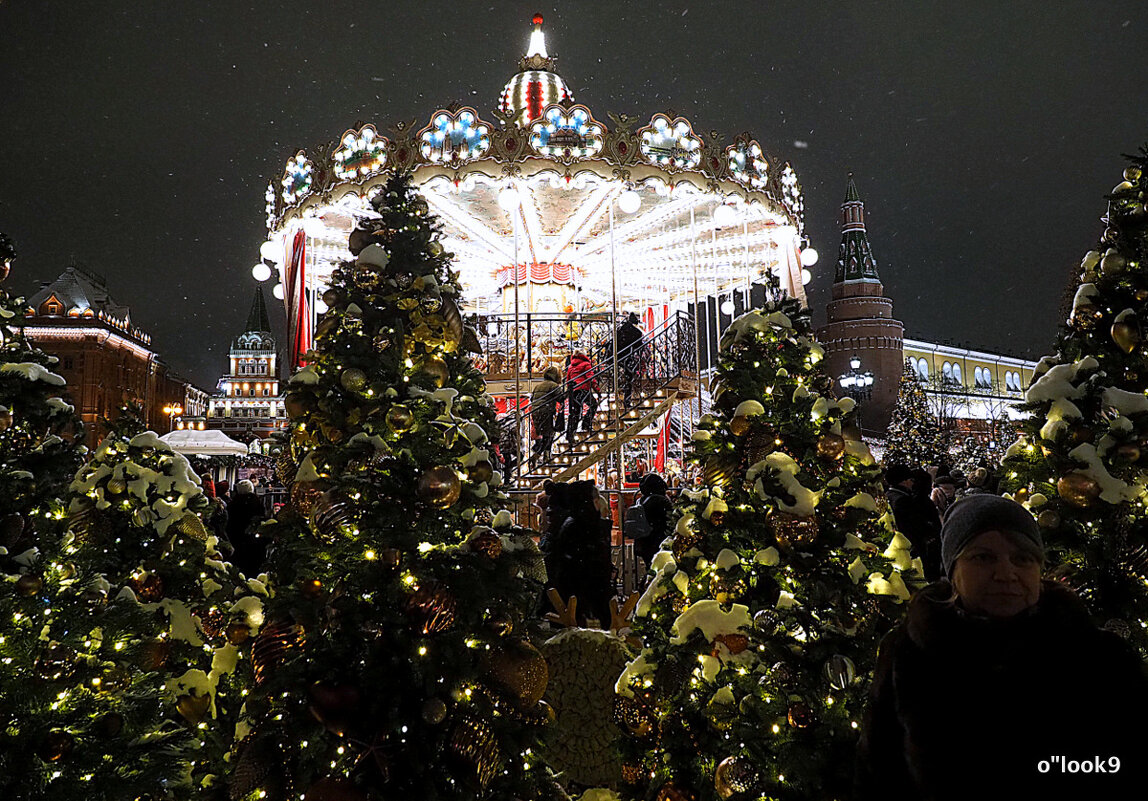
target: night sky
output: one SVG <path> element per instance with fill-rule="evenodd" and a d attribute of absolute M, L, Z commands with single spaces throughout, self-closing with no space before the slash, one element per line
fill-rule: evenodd
<path fill-rule="evenodd" d="M 867 208 L 870 237 L 884 283 L 908 336 L 1033 357 L 1051 348 L 1067 275 L 1100 233 L 1105 194 L 1121 179 L 1122 156 L 1148 141 L 1148 10 L 1142 0 L 947 2 L 684 2 L 440 3 L 355 0 L 199 3 L 0 0 L 0 229 L 15 239 L 20 252 L 11 283 L 27 296 L 75 260 L 106 276 L 114 297 L 127 305 L 171 367 L 211 390 L 224 368 L 228 344 L 245 322 L 254 284 L 249 272 L 264 238 L 264 189 L 296 149 L 332 139 L 359 119 L 385 130 L 401 119 L 425 124 L 434 110 L 455 100 L 474 105 L 486 118 L 527 44 L 530 14 L 543 12 L 548 46 L 577 99 L 604 121 L 610 109 L 646 119 L 657 111 L 685 114 L 699 132 L 752 132 L 768 150 L 794 164 L 806 194 L 808 233 L 822 257 L 809 290 L 819 320 L 829 292 L 839 237 L 837 218 L 848 172 L 853 172 Z"/>

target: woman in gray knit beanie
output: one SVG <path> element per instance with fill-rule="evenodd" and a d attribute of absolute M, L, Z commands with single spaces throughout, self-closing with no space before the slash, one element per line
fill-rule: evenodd
<path fill-rule="evenodd" d="M 1073 798 L 1143 798 L 1148 780 L 1148 682 L 1142 661 L 1126 641 L 1095 626 L 1081 600 L 1061 583 L 1042 580 L 1044 546 L 1039 526 L 1027 509 L 1011 499 L 979 493 L 955 501 L 941 528 L 943 577 L 920 591 L 910 600 L 905 620 L 882 641 L 859 745 L 856 801 L 964 801 L 968 799 Z"/>

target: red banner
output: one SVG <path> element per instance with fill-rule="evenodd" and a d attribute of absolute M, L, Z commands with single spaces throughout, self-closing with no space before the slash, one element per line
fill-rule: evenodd
<path fill-rule="evenodd" d="M 285 272 L 284 295 L 287 306 L 287 316 L 291 330 L 289 334 L 290 348 L 290 362 L 293 370 L 303 366 L 302 355 L 310 349 L 312 340 L 311 318 L 307 296 L 306 251 L 306 238 L 303 230 L 298 230 L 294 237 Z"/>

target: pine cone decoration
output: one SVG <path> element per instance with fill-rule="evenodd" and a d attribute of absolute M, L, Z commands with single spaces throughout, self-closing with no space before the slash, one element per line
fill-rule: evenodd
<path fill-rule="evenodd" d="M 282 662 L 289 651 L 302 646 L 304 639 L 303 627 L 293 622 L 279 621 L 267 625 L 260 631 L 252 648 L 252 660 L 256 684 L 262 684 L 273 669 Z"/>
<path fill-rule="evenodd" d="M 471 716 L 461 718 L 453 730 L 449 746 L 453 758 L 467 773 L 468 783 L 476 784 L 484 792 L 501 767 L 502 757 L 490 725 L 484 720 Z"/>
<path fill-rule="evenodd" d="M 270 737 L 262 737 L 257 733 L 252 733 L 240 747 L 239 753 L 234 772 L 229 783 L 229 796 L 232 801 L 243 801 L 260 789 L 265 794 L 260 797 L 268 801 L 284 801 L 290 796 L 287 773 L 283 768 L 283 756 L 280 748 Z"/>
<path fill-rule="evenodd" d="M 420 587 L 406 600 L 406 611 L 412 615 L 423 634 L 439 633 L 447 630 L 454 626 L 457 600 L 440 582 L 432 581 Z"/>

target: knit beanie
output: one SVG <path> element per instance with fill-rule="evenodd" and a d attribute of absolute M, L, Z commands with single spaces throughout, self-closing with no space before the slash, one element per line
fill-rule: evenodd
<path fill-rule="evenodd" d="M 951 577 L 953 565 L 959 553 L 979 534 L 992 530 L 1013 532 L 1020 535 L 1033 546 L 1033 550 L 1043 558 L 1044 546 L 1039 526 L 1030 512 L 1017 502 L 1003 497 L 990 494 L 973 494 L 960 499 L 950 506 L 946 514 L 941 532 L 942 546 L 941 560 L 945 575 Z"/>

